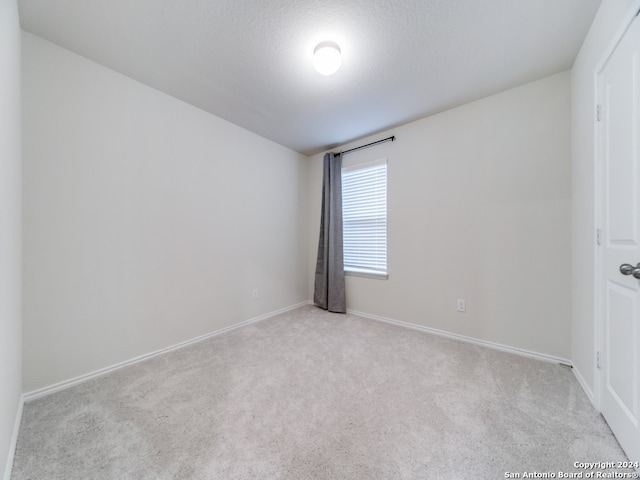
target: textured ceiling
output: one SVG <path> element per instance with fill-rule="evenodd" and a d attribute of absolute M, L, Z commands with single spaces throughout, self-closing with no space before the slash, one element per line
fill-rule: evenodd
<path fill-rule="evenodd" d="M 23 29 L 265 137 L 308 155 L 570 68 L 598 8 L 599 0 L 96 0 L 18 0 Z M 334 76 L 323 77 L 313 69 L 312 52 L 317 42 L 328 39 L 338 41 L 343 53 L 343 66 Z"/>

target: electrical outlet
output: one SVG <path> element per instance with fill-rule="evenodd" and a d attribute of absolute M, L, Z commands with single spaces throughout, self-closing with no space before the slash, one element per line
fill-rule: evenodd
<path fill-rule="evenodd" d="M 253 289 L 252 294 L 252 300 L 254 300 L 258 299 L 259 294 L 259 290 L 257 289 Z"/>
<path fill-rule="evenodd" d="M 466 311 L 466 301 L 463 299 L 457 299 L 457 311 L 460 312 L 465 313 Z"/>

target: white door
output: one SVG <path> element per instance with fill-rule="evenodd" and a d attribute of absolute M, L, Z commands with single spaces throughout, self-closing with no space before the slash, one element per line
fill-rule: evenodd
<path fill-rule="evenodd" d="M 640 18 L 636 17 L 599 75 L 599 143 L 601 190 L 601 289 L 601 316 L 600 387 L 601 411 L 630 460 L 640 461 L 640 242 Z"/>

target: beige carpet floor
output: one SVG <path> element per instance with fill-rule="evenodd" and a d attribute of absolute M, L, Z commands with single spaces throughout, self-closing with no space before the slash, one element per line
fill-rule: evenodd
<path fill-rule="evenodd" d="M 569 368 L 349 315 L 333 314 L 308 306 L 208 339 L 25 404 L 12 480 L 73 479 L 489 479 L 506 478 L 505 473 L 586 472 L 573 463 L 626 460 L 602 417 L 596 413 Z"/>

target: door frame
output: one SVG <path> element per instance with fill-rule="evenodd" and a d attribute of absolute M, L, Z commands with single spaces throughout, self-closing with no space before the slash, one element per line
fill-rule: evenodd
<path fill-rule="evenodd" d="M 594 113 L 593 117 L 594 147 L 594 221 L 595 226 L 593 255 L 594 263 L 594 290 L 593 303 L 595 321 L 594 321 L 593 375 L 594 381 L 592 402 L 597 411 L 601 414 L 602 380 L 604 373 L 598 366 L 596 358 L 603 349 L 603 336 L 604 320 L 602 314 L 603 276 L 602 255 L 602 249 L 600 249 L 599 234 L 603 227 L 604 214 L 602 210 L 603 196 L 602 188 L 603 176 L 603 162 L 601 154 L 602 141 L 601 137 L 602 131 L 601 124 L 598 119 L 598 109 L 601 102 L 601 90 L 600 79 L 605 66 L 634 20 L 640 13 L 640 0 L 634 0 L 631 5 L 594 70 Z"/>

